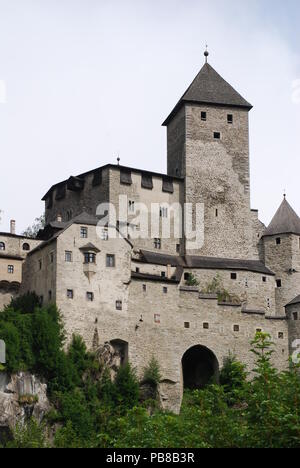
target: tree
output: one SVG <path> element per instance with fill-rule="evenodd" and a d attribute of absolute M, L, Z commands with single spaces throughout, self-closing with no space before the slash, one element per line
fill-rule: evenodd
<path fill-rule="evenodd" d="M 35 238 L 40 230 L 44 228 L 45 226 L 45 216 L 44 214 L 37 218 L 36 218 L 32 226 L 29 226 L 22 234 L 23 236 L 31 238 Z"/>

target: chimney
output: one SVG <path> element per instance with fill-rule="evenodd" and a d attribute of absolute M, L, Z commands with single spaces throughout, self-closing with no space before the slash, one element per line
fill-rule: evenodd
<path fill-rule="evenodd" d="M 10 223 L 10 233 L 14 235 L 15 235 L 16 231 L 16 222 L 15 220 L 11 220 Z"/>
<path fill-rule="evenodd" d="M 62 222 L 62 216 L 63 215 L 59 214 L 57 216 L 57 222 Z"/>

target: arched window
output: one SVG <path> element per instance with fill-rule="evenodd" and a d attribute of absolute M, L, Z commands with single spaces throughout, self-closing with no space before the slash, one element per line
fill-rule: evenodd
<path fill-rule="evenodd" d="M 23 251 L 30 251 L 30 245 L 28 243 L 24 243 L 23 246 Z"/>
<path fill-rule="evenodd" d="M 0 242 L 0 251 L 5 251 L 5 243 L 4 242 Z"/>

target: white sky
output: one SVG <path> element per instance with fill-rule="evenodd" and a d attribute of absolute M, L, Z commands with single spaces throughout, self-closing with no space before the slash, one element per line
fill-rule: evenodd
<path fill-rule="evenodd" d="M 209 44 L 210 64 L 247 99 L 254 105 L 250 118 L 252 208 L 259 208 L 261 220 L 268 223 L 282 200 L 283 190 L 287 189 L 288 199 L 300 215 L 299 176 L 300 81 L 296 86 L 293 99 L 293 83 L 300 78 L 300 34 L 298 26 L 300 19 L 300 1 L 256 0 L 99 0 L 0 0 L 0 207 L 3 211 L 0 231 L 8 230 L 10 218 L 16 219 L 19 233 L 43 212 L 42 195 L 56 182 L 107 163 L 115 163 L 119 151 L 122 164 L 160 172 L 166 172 L 166 134 L 161 124 L 202 66 L 205 42 Z"/>

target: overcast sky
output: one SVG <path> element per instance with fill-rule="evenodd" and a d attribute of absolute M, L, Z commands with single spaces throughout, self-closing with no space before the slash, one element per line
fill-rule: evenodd
<path fill-rule="evenodd" d="M 262 221 L 268 223 L 281 202 L 285 188 L 290 202 L 300 215 L 300 160 L 299 156 L 300 112 L 300 0 L 209 0 L 0 0 L 0 156 L 1 160 L 0 207 L 3 211 L 0 231 L 8 230 L 10 218 L 16 219 L 19 233 L 43 212 L 42 196 L 56 182 L 107 163 L 115 163 L 119 152 L 122 164 L 160 172 L 166 172 L 166 134 L 161 124 L 202 66 L 204 46 L 208 42 L 211 65 L 249 101 L 254 105 L 250 118 L 251 175 L 252 207 L 259 209 Z"/>

